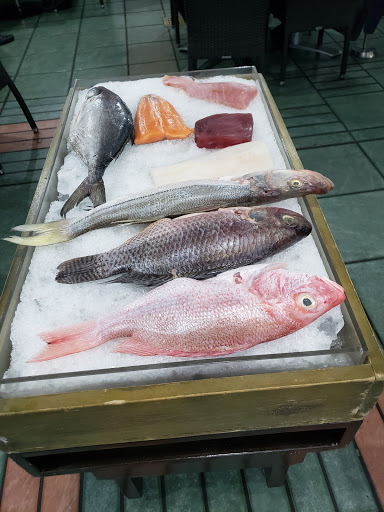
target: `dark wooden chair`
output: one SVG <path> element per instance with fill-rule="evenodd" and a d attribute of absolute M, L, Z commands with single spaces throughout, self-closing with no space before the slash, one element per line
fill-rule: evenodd
<path fill-rule="evenodd" d="M 0 90 L 6 86 L 8 86 L 18 102 L 32 129 L 36 133 L 38 132 L 38 128 L 24 100 L 19 91 L 16 87 L 13 81 L 0 61 Z"/>
<path fill-rule="evenodd" d="M 214 60 L 219 59 L 223 56 L 231 56 L 234 60 L 249 59 L 261 71 L 264 64 L 269 8 L 269 0 L 250 1 L 237 3 L 232 0 L 185 0 L 186 19 L 188 34 L 188 64 L 189 70 L 197 69 L 197 59 L 205 59 Z"/>
<path fill-rule="evenodd" d="M 338 1 L 323 0 L 316 2 L 310 2 L 307 0 L 271 0 L 271 11 L 275 17 L 281 20 L 282 24 L 282 56 L 280 76 L 281 85 L 285 79 L 285 72 L 287 63 L 290 38 L 292 33 L 319 30 L 317 45 L 321 46 L 323 39 L 324 29 L 333 29 L 344 34 L 344 46 L 340 74 L 340 78 L 343 79 L 346 71 L 351 40 L 357 38 L 364 23 L 366 10 L 365 4 L 365 0 L 336 0 Z"/>
<path fill-rule="evenodd" d="M 38 132 L 38 128 L 25 102 L 10 76 L 8 74 L 0 60 L 0 91 L 3 87 L 8 86 L 18 102 L 30 125 L 32 130 L 36 133 Z M 0 175 L 4 174 L 1 164 L 0 165 Z"/>

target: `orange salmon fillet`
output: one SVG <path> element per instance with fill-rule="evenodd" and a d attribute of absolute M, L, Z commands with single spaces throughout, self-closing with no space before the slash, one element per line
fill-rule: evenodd
<path fill-rule="evenodd" d="M 188 137 L 194 130 L 187 127 L 180 116 L 172 105 L 168 101 L 156 95 L 149 94 L 141 98 L 137 109 L 134 122 L 135 130 L 135 144 L 146 144 L 159 141 L 166 139 L 183 139 Z"/>

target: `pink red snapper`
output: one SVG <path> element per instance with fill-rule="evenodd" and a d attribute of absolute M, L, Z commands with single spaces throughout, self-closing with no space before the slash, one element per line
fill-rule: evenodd
<path fill-rule="evenodd" d="M 260 343 L 276 339 L 294 332 L 311 323 L 320 316 L 345 300 L 344 288 L 328 279 L 301 273 L 288 272 L 283 269 L 285 264 L 265 264 L 245 267 L 229 271 L 205 281 L 183 278 L 176 279 L 155 289 L 118 312 L 106 317 L 39 334 L 49 345 L 31 361 L 43 361 L 91 349 L 110 340 L 121 339 L 114 351 L 145 356 L 160 355 L 180 357 L 200 357 L 225 355 L 250 348 Z"/>

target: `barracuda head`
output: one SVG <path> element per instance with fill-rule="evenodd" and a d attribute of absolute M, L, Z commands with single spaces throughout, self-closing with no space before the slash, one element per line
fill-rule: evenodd
<path fill-rule="evenodd" d="M 248 174 L 240 178 L 231 178 L 242 183 L 248 182 L 250 187 L 263 199 L 263 202 L 269 202 L 276 201 L 288 198 L 304 196 L 310 194 L 324 194 L 333 189 L 334 185 L 332 181 L 318 172 L 307 170 L 295 170 L 288 169 L 284 170 L 272 170 Z"/>

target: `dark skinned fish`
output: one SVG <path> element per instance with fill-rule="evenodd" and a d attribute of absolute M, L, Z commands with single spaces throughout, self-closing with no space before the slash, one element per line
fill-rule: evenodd
<path fill-rule="evenodd" d="M 117 223 L 130 223 L 147 222 L 166 217 L 170 217 L 234 206 L 253 206 L 311 194 L 325 194 L 333 188 L 331 180 L 316 172 L 305 170 L 271 170 L 267 171 L 259 171 L 241 177 L 231 178 L 188 181 L 154 188 L 136 195 L 132 195 L 108 202 L 92 210 L 80 219 L 68 219 L 42 224 L 18 226 L 12 229 L 24 232 L 35 232 L 35 236 L 27 237 L 17 236 L 6 238 L 10 242 L 34 246 L 47 245 L 70 240 L 91 230 L 115 225 Z"/>
<path fill-rule="evenodd" d="M 134 136 L 134 126 L 131 112 L 119 96 L 102 86 L 97 86 L 90 89 L 71 128 L 69 136 L 69 144 L 80 157 L 88 167 L 88 176 L 73 193 L 66 202 L 61 211 L 61 217 L 65 215 L 85 198 L 89 196 L 94 206 L 98 206 L 105 203 L 105 191 L 102 177 L 107 166 L 119 153 L 129 140 L 133 144 Z"/>
<path fill-rule="evenodd" d="M 272 207 L 240 207 L 223 209 L 217 211 L 187 215 L 173 219 L 166 218 L 155 222 L 120 246 L 110 251 L 100 254 L 72 259 L 59 265 L 56 280 L 61 283 L 78 283 L 108 278 L 112 282 L 126 283 L 131 282 L 147 285 L 158 285 L 176 277 L 206 278 L 227 270 L 251 264 L 285 249 L 309 234 L 311 230 L 311 224 L 301 215 L 290 210 Z"/>

